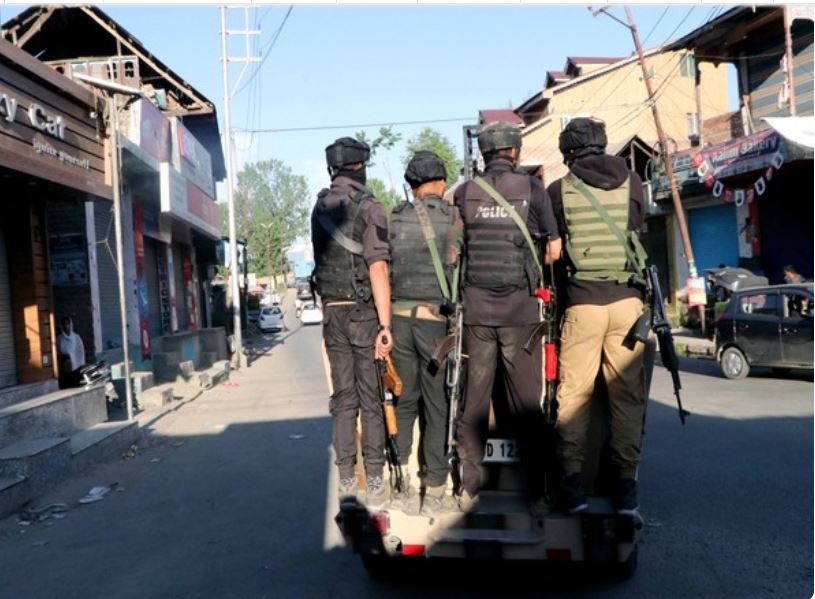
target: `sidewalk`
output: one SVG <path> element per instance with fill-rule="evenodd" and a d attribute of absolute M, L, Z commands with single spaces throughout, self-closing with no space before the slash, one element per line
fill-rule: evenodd
<path fill-rule="evenodd" d="M 678 355 L 681 356 L 713 359 L 715 356 L 715 342 L 701 336 L 698 332 L 682 328 L 672 330 L 675 348 Z"/>

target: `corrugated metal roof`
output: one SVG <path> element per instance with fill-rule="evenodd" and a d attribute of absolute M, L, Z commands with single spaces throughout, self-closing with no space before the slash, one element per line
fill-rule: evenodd
<path fill-rule="evenodd" d="M 511 109 L 487 109 L 479 111 L 479 122 L 482 124 L 494 122 L 506 122 L 516 124 L 523 124 L 522 119 Z"/>

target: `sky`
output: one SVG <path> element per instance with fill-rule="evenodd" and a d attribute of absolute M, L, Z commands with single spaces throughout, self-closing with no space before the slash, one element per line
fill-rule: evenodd
<path fill-rule="evenodd" d="M 479 109 L 514 107 L 541 90 L 547 70 L 562 70 L 568 56 L 629 56 L 634 50 L 629 30 L 605 15 L 593 16 L 587 5 L 336 6 L 294 5 L 288 15 L 289 5 L 259 6 L 249 11 L 250 29 L 260 28 L 262 35 L 253 37 L 253 54 L 266 56 L 259 69 L 251 64 L 230 104 L 238 171 L 244 162 L 277 158 L 307 179 L 314 193 L 328 184 L 323 149 L 335 139 L 362 130 L 374 138 L 379 127 L 345 127 L 334 129 L 249 134 L 241 130 L 334 126 L 453 119 L 463 120 L 428 124 L 446 135 L 461 151 L 462 125 L 476 122 Z M 220 56 L 220 13 L 217 5 L 106 5 L 101 8 L 145 45 L 149 50 L 215 104 L 223 124 L 223 89 Z M 720 5 L 635 5 L 632 10 L 645 48 L 682 36 L 724 10 Z M 404 142 L 426 125 L 394 126 L 403 138 L 393 150 L 378 157 L 370 174 L 401 190 Z M 228 9 L 227 29 L 244 29 L 244 9 Z M 229 36 L 229 56 L 246 55 L 244 37 Z M 0 5 L 0 19 L 4 22 L 25 8 L 21 5 Z M 242 65 L 230 64 L 230 81 L 233 88 Z M 626 19 L 622 6 L 609 9 L 619 18 Z"/>

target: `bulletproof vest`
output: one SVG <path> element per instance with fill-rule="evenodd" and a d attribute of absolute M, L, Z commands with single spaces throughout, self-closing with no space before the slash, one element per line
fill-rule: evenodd
<path fill-rule="evenodd" d="M 371 296 L 370 281 L 362 254 L 362 239 L 364 231 L 364 222 L 360 214 L 361 203 L 372 196 L 365 191 L 342 187 L 331 189 L 324 189 L 319 193 L 312 217 L 312 231 L 315 266 L 313 274 L 313 279 L 316 291 L 323 299 L 368 301 Z M 353 248 L 344 247 L 343 242 L 347 245 L 357 245 Z"/>
<path fill-rule="evenodd" d="M 498 205 L 486 192 L 473 182 L 467 182 L 463 193 L 464 203 L 463 218 L 465 226 L 466 246 L 466 263 L 464 279 L 467 285 L 488 288 L 513 287 L 534 287 L 536 283 L 533 259 L 523 234 L 504 208 Z M 484 175 L 484 179 L 510 203 L 522 219 L 527 223 L 532 192 L 530 176 L 507 171 L 497 176 Z"/>
<path fill-rule="evenodd" d="M 414 206 L 405 200 L 393 209 L 390 218 L 389 230 L 391 253 L 392 297 L 396 299 L 415 300 L 424 300 L 438 303 L 442 301 L 443 295 L 434 266 L 432 257 L 426 241 Z M 445 256 L 448 234 L 452 224 L 452 207 L 445 201 L 436 197 L 423 199 L 435 237 L 434 242 L 441 257 Z M 449 276 L 445 272 L 448 282 L 448 290 L 450 285 Z"/>
<path fill-rule="evenodd" d="M 607 280 L 626 281 L 632 272 L 636 272 L 636 266 L 629 263 L 625 247 L 621 244 L 619 239 L 581 191 L 576 186 L 575 176 L 571 173 L 562 179 L 561 187 L 564 215 L 567 229 L 566 240 L 566 251 L 574 269 L 570 276 L 584 280 Z M 590 186 L 583 182 L 606 211 L 620 231 L 630 238 L 632 233 L 627 231 L 629 212 L 630 182 L 628 178 L 616 189 L 606 190 Z"/>

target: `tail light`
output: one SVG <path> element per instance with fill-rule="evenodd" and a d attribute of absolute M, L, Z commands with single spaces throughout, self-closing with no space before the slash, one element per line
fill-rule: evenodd
<path fill-rule="evenodd" d="M 404 544 L 402 547 L 402 555 L 407 556 L 420 556 L 425 554 L 426 546 L 422 545 Z"/>

